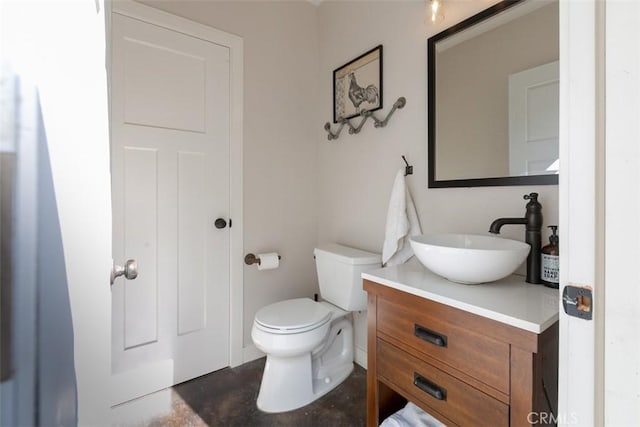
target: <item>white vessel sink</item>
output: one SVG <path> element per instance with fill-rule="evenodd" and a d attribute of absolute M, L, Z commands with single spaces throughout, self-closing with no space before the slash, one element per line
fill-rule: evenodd
<path fill-rule="evenodd" d="M 425 234 L 410 237 L 410 243 L 416 256 L 424 266 L 433 272 L 451 281 L 466 284 L 477 284 L 495 281 L 510 275 L 523 263 L 530 251 L 530 245 L 519 241 L 497 237 L 478 235 L 454 234 Z"/>

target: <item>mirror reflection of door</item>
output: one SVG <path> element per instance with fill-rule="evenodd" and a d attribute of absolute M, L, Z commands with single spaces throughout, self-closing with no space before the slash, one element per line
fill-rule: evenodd
<path fill-rule="evenodd" d="M 559 121 L 559 61 L 550 63 L 509 75 L 509 175 L 537 175 L 558 173 Z"/>

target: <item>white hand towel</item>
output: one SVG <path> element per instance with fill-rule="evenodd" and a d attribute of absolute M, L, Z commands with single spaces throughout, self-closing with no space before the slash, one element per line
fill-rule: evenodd
<path fill-rule="evenodd" d="M 396 175 L 392 190 L 388 209 L 382 258 L 383 266 L 388 266 L 401 264 L 405 262 L 413 256 L 413 251 L 408 240 L 410 236 L 421 234 L 421 228 L 414 204 L 406 183 L 404 174 L 405 169 L 401 168 Z"/>
<path fill-rule="evenodd" d="M 384 420 L 380 427 L 444 427 L 446 426 L 430 414 L 410 402 L 409 402 L 404 408 L 396 412 Z"/>

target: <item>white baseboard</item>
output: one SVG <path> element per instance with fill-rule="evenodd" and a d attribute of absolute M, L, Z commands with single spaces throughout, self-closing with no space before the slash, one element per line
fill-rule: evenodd
<path fill-rule="evenodd" d="M 366 370 L 367 368 L 367 352 L 357 347 L 356 346 L 354 355 L 355 357 L 355 362 Z"/>
<path fill-rule="evenodd" d="M 265 354 L 256 347 L 256 346 L 252 344 L 243 348 L 243 363 L 247 363 L 265 356 Z"/>

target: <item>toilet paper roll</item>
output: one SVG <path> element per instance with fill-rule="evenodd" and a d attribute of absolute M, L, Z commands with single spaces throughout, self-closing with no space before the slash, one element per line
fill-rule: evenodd
<path fill-rule="evenodd" d="M 272 253 L 267 253 L 257 254 L 257 256 L 260 260 L 260 264 L 258 266 L 258 270 L 269 270 L 278 268 L 279 264 L 279 258 L 278 253 L 274 252 L 270 252 Z"/>

